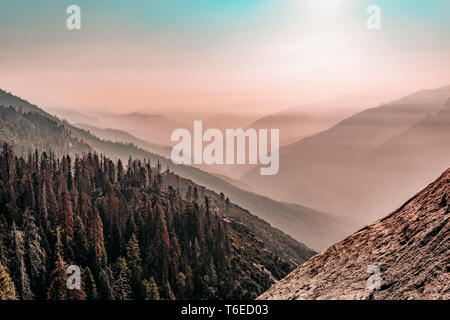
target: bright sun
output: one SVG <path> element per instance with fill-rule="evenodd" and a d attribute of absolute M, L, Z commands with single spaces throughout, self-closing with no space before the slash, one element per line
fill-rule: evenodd
<path fill-rule="evenodd" d="M 310 11 L 318 12 L 319 11 L 323 13 L 327 13 L 332 12 L 342 7 L 344 0 L 307 0 L 307 5 Z"/>

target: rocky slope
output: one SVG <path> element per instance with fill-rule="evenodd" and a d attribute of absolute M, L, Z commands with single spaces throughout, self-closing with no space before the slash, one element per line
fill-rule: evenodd
<path fill-rule="evenodd" d="M 269 289 L 258 299 L 450 299 L 450 168 L 441 177 L 388 216 L 362 229 L 351 236 L 327 249 L 304 264 Z M 367 280 L 374 275 L 367 273 L 369 266 L 378 266 L 380 270 L 380 287 L 371 289 Z"/>

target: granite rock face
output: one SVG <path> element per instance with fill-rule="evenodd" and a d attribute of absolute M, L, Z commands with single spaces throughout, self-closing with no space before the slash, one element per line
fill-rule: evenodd
<path fill-rule="evenodd" d="M 278 282 L 258 298 L 271 300 L 312 299 L 450 299 L 450 168 L 441 177 L 412 198 L 396 211 L 357 232 L 315 256 Z"/>

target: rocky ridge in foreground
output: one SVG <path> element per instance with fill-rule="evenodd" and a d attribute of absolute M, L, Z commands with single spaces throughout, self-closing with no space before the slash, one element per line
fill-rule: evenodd
<path fill-rule="evenodd" d="M 382 219 L 364 228 L 312 258 L 287 276 L 275 284 L 257 299 L 282 300 L 327 299 L 450 299 L 450 168 L 438 179 L 408 201 L 400 208 Z M 369 273 L 367 269 L 379 267 L 381 280 L 379 289 L 368 286 L 368 279 L 374 275 Z"/>

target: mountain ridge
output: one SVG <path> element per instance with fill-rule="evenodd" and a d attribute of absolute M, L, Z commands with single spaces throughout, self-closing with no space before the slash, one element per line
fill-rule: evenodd
<path fill-rule="evenodd" d="M 74 136 L 88 144 L 95 150 L 113 159 L 119 158 L 126 161 L 131 154 L 134 158 L 149 159 L 153 162 L 160 162 L 162 167 L 170 167 L 176 174 L 189 179 L 218 193 L 222 192 L 228 196 L 232 202 L 251 212 L 271 225 L 316 251 L 321 250 L 343 238 L 360 226 L 358 222 L 347 220 L 341 217 L 304 207 L 295 209 L 284 203 L 278 202 L 266 197 L 240 189 L 221 179 L 197 168 L 185 166 L 175 166 L 170 160 L 146 151 L 131 144 L 122 144 L 101 140 L 91 135 L 85 130 L 77 128 L 66 121 L 55 118 L 36 106 L 23 99 L 0 91 L 0 104 L 11 104 L 18 110 L 21 106 L 24 111 L 37 112 L 47 117 L 57 120 L 67 128 Z M 313 222 L 309 217 L 314 217 L 316 214 L 322 218 Z M 306 230 L 306 234 L 299 233 L 298 230 Z M 324 239 L 321 235 L 325 235 Z"/>
<path fill-rule="evenodd" d="M 280 300 L 291 299 L 440 299 L 450 299 L 450 249 L 447 245 L 450 241 L 450 167 L 440 177 L 410 199 L 399 208 L 378 221 L 359 230 L 349 237 L 332 246 L 299 267 L 264 293 L 258 299 Z M 375 288 L 368 285 L 370 265 L 380 269 L 380 286 Z"/>
<path fill-rule="evenodd" d="M 263 195 L 270 195 L 277 200 L 298 203 L 324 211 L 355 218 L 359 217 L 367 223 L 379 218 L 378 213 L 388 210 L 392 210 L 409 196 L 408 192 L 398 189 L 397 198 L 385 206 L 381 206 L 377 201 L 366 197 L 371 193 L 359 193 L 359 191 L 369 185 L 377 185 L 378 190 L 383 190 L 381 176 L 393 185 L 400 180 L 400 177 L 391 177 L 383 175 L 383 171 L 375 172 L 370 168 L 360 166 L 361 161 L 378 147 L 391 138 L 399 135 L 413 126 L 427 114 L 435 115 L 447 102 L 450 96 L 450 85 L 436 89 L 420 91 L 400 99 L 363 111 L 344 120 L 327 130 L 280 149 L 280 169 L 278 175 L 271 177 L 262 177 L 258 175 L 257 168 L 246 174 L 244 178 L 248 185 Z M 442 160 L 446 157 L 441 151 L 433 156 Z M 420 182 L 425 183 L 434 176 L 428 175 Z M 345 195 L 358 193 L 356 199 L 351 199 Z M 446 167 L 435 167 L 440 173 Z"/>

